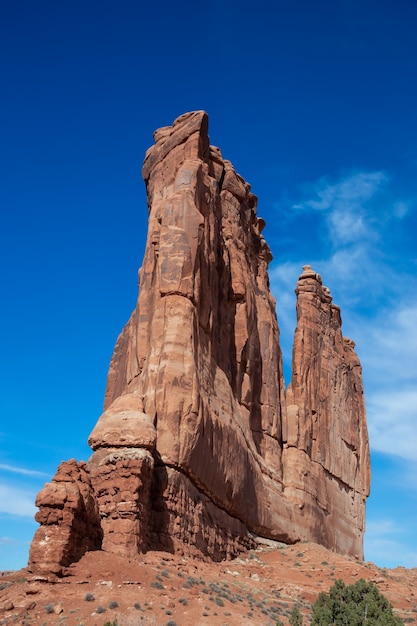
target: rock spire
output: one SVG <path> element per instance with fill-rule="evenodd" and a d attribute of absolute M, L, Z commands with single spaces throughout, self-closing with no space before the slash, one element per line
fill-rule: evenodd
<path fill-rule="evenodd" d="M 188 552 L 199 551 L 215 559 L 232 557 L 253 544 L 256 535 L 291 543 L 310 540 L 346 554 L 362 556 L 365 504 L 369 489 L 369 452 L 360 364 L 352 342 L 342 336 L 340 312 L 318 274 L 306 265 L 297 284 L 297 325 L 294 342 L 292 382 L 285 391 L 278 325 L 267 270 L 272 255 L 262 233 L 265 223 L 256 213 L 257 199 L 218 148 L 209 145 L 207 113 L 198 111 L 187 113 L 154 133 L 155 144 L 146 153 L 142 172 L 146 184 L 149 213 L 148 237 L 143 263 L 139 273 L 139 296 L 136 308 L 117 341 L 109 371 L 103 413 L 88 439 L 93 453 L 88 463 L 63 462 L 51 483 L 47 484 L 37 497 L 39 527 L 32 542 L 29 568 L 60 573 L 86 550 L 99 549 L 131 557 L 152 548 Z"/>

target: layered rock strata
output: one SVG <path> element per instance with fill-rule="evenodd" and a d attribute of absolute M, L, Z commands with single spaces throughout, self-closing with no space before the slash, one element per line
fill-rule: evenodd
<path fill-rule="evenodd" d="M 248 185 L 209 143 L 207 115 L 201 111 L 181 115 L 172 126 L 155 131 L 155 145 L 147 151 L 143 168 L 149 211 L 148 236 L 143 264 L 139 272 L 139 296 L 136 308 L 118 339 L 109 369 L 104 410 L 88 441 L 95 452 L 83 469 L 90 507 L 91 540 L 77 550 L 100 548 L 129 557 L 153 547 L 175 550 L 197 550 L 216 559 L 231 557 L 253 543 L 252 534 L 288 542 L 312 540 L 344 553 L 362 555 L 365 501 L 369 490 L 369 453 L 360 365 L 351 341 L 342 337 L 340 313 L 318 275 L 306 265 L 297 285 L 297 325 L 294 344 L 292 382 L 285 392 L 277 319 L 267 271 L 272 255 L 261 232 L 266 223 L 256 215 L 257 200 Z M 49 544 L 57 542 L 44 518 L 56 479 L 37 500 L 41 525 L 32 545 L 30 567 L 40 567 L 39 538 L 49 532 Z M 72 559 L 58 554 L 61 570 Z"/>
<path fill-rule="evenodd" d="M 29 567 L 34 570 L 41 570 L 48 573 L 61 575 L 66 567 L 78 560 L 86 551 L 101 549 L 103 536 L 96 497 L 91 484 L 88 467 L 85 462 L 70 461 L 61 463 L 51 483 L 47 483 L 37 496 L 36 503 L 40 510 L 36 514 L 35 519 L 40 525 L 36 532 L 31 545 L 29 559 Z"/>
<path fill-rule="evenodd" d="M 362 555 L 363 534 L 365 526 L 365 503 L 370 483 L 369 448 L 365 412 L 361 366 L 354 349 L 355 343 L 341 334 L 342 321 L 339 307 L 333 304 L 329 289 L 323 286 L 321 276 L 305 265 L 296 287 L 297 303 L 297 324 L 293 346 L 292 379 L 286 394 L 287 416 L 284 427 L 284 451 L 283 460 L 285 495 L 299 507 L 308 526 L 312 518 L 316 520 L 315 541 L 344 554 Z"/>

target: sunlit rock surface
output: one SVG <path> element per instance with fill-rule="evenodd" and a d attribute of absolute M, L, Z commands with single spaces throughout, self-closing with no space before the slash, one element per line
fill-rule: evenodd
<path fill-rule="evenodd" d="M 110 365 L 104 411 L 88 440 L 95 453 L 84 467 L 87 506 L 92 539 L 75 550 L 62 548 L 63 536 L 67 545 L 78 536 L 61 518 L 52 523 L 47 516 L 56 478 L 37 497 L 39 528 L 32 544 L 30 568 L 61 570 L 83 550 L 100 549 L 130 556 L 157 547 L 175 551 L 199 551 L 217 559 L 232 557 L 252 544 L 254 534 L 290 543 L 311 540 L 345 554 L 362 556 L 365 507 L 370 478 L 368 441 L 360 364 L 352 342 L 342 336 L 340 312 L 318 274 L 306 265 L 297 284 L 297 327 L 294 341 L 292 382 L 285 391 L 277 320 L 267 272 L 272 255 L 262 233 L 265 223 L 256 213 L 257 199 L 219 150 L 209 144 L 207 115 L 202 110 L 186 114 L 154 133 L 155 145 L 147 151 L 143 167 L 149 207 L 148 239 L 139 278 L 139 296 L 136 308 L 118 339 Z M 39 544 L 48 529 L 49 559 L 40 559 Z M 65 511 L 64 494 L 57 508 Z M 74 475 L 74 484 L 79 486 L 80 474 Z"/>

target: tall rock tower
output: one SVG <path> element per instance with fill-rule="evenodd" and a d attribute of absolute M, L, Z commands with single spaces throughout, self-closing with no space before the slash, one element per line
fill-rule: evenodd
<path fill-rule="evenodd" d="M 309 266 L 305 266 L 296 287 L 297 303 L 297 324 L 293 346 L 292 379 L 286 394 L 286 412 L 283 462 L 285 495 L 297 503 L 307 525 L 314 525 L 315 541 L 341 553 L 362 555 L 362 546 L 365 523 L 365 499 L 369 495 L 370 475 L 369 448 L 360 362 L 354 350 L 354 342 L 342 336 L 340 308 L 332 302 L 329 288 L 322 285 L 322 278 Z"/>
<path fill-rule="evenodd" d="M 46 485 L 37 498 L 39 527 L 32 544 L 29 567 L 61 571 L 84 550 L 99 549 L 132 556 L 155 546 L 174 551 L 200 551 L 216 559 L 233 556 L 253 543 L 253 534 L 292 543 L 302 540 L 315 541 L 343 553 L 362 555 L 365 503 L 369 490 L 369 453 L 360 365 L 351 341 L 342 337 L 340 313 L 319 275 L 306 265 L 297 285 L 297 326 L 294 345 L 292 382 L 285 392 L 278 326 L 267 271 L 272 255 L 261 232 L 266 223 L 256 215 L 257 198 L 217 148 L 209 145 L 207 114 L 199 111 L 185 114 L 154 134 L 155 145 L 147 151 L 143 168 L 149 207 L 148 236 L 143 264 L 139 272 L 139 296 L 136 308 L 118 339 L 109 369 L 104 410 L 88 440 L 94 452 L 88 463 L 63 464 L 52 482 Z M 75 534 L 64 519 L 81 519 L 88 540 L 74 548 Z M 67 499 L 57 496 L 57 485 L 77 494 L 69 512 Z M 41 558 L 40 541 L 52 546 L 48 557 Z M 62 517 L 49 515 L 52 500 Z"/>

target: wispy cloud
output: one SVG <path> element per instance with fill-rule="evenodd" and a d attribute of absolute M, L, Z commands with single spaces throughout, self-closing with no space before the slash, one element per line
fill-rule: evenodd
<path fill-rule="evenodd" d="M 293 205 L 298 208 L 310 208 L 317 210 L 339 209 L 344 208 L 350 211 L 361 206 L 367 201 L 374 196 L 376 191 L 388 180 L 387 174 L 381 170 L 374 172 L 357 172 L 342 178 L 335 182 L 331 183 L 324 177 L 313 183 L 303 185 L 303 191 L 304 199 Z"/>
<path fill-rule="evenodd" d="M 380 520 L 368 522 L 365 537 L 365 552 L 368 559 L 377 564 L 382 563 L 389 567 L 395 567 L 400 565 L 406 567 L 414 567 L 417 560 L 417 553 L 410 552 L 409 547 L 409 539 L 407 530 L 403 528 L 390 519 L 380 519 Z"/>
<path fill-rule="evenodd" d="M 0 513 L 33 518 L 36 511 L 35 503 L 36 493 L 13 486 L 9 486 L 4 484 L 0 484 Z"/>
<path fill-rule="evenodd" d="M 6 546 L 15 545 L 19 543 L 19 542 L 13 538 L 5 536 L 1 537 L 0 538 L 0 545 L 8 545 Z"/>
<path fill-rule="evenodd" d="M 36 470 L 28 469 L 10 465 L 6 464 L 0 464 L 0 470 L 22 475 L 28 476 L 39 477 L 46 477 L 50 476 L 47 473 Z"/>
<path fill-rule="evenodd" d="M 389 179 L 386 173 L 381 171 L 374 172 L 358 172 L 333 183 L 329 182 L 325 179 L 321 179 L 312 185 L 305 187 L 304 192 L 309 192 L 309 197 L 293 205 L 295 209 L 322 211 L 326 213 L 325 220 L 327 224 L 327 229 L 332 245 L 346 245 L 374 237 L 375 233 L 372 227 L 372 222 L 375 218 L 375 213 L 371 221 L 369 218 L 375 199 Z M 397 210 L 397 214 L 402 212 Z"/>
<path fill-rule="evenodd" d="M 307 262 L 322 274 L 325 284 L 331 288 L 335 303 L 341 305 L 344 334 L 355 340 L 356 348 L 362 362 L 370 442 L 373 453 L 380 452 L 393 460 L 388 473 L 375 470 L 371 490 L 378 493 L 370 508 L 365 537 L 365 558 L 381 565 L 416 567 L 417 553 L 412 547 L 415 535 L 413 513 L 407 516 L 396 512 L 400 504 L 395 499 L 414 501 L 417 487 L 417 429 L 417 370 L 417 283 L 414 263 L 408 261 L 407 252 L 402 249 L 402 238 L 390 240 L 390 230 L 413 210 L 413 202 L 392 202 L 378 196 L 378 203 L 373 203 L 370 183 L 363 195 L 345 192 L 343 199 L 353 197 L 356 214 L 360 219 L 350 236 L 343 234 L 352 218 L 352 206 L 342 208 L 350 219 L 343 222 L 337 234 L 336 227 L 340 215 L 330 201 L 330 197 L 337 197 L 338 184 L 334 184 L 319 206 L 302 203 L 290 226 L 299 234 L 299 246 L 292 245 L 288 262 L 286 249 L 271 271 L 271 286 L 276 299 L 284 356 L 288 364 L 291 360 L 292 341 L 295 322 L 295 302 L 294 287 L 303 265 Z M 303 237 L 311 238 L 312 232 L 303 230 L 303 219 L 310 223 L 308 212 L 314 214 L 320 223 L 316 230 L 321 233 L 321 240 L 308 248 L 315 253 L 307 259 Z M 372 178 L 377 196 L 382 184 L 388 186 L 388 179 Z M 339 212 L 343 203 L 336 201 Z M 385 518 L 391 514 L 396 521 Z"/>
<path fill-rule="evenodd" d="M 373 391 L 367 401 L 368 428 L 373 449 L 387 454 L 399 456 L 412 462 L 416 460 L 417 436 L 415 429 L 417 421 L 417 389 L 393 390 L 388 389 L 387 391 L 379 390 Z"/>
<path fill-rule="evenodd" d="M 417 373 L 416 369 L 417 355 L 417 328 L 415 324 L 417 317 L 417 302 L 395 301 L 388 310 L 384 308 L 376 311 L 371 319 L 361 320 L 360 315 L 355 318 L 352 332 L 356 341 L 363 368 L 368 421 L 371 444 L 374 449 L 389 454 L 399 456 L 410 461 L 416 461 L 417 439 Z"/>
<path fill-rule="evenodd" d="M 371 447 L 376 450 L 400 457 L 410 462 L 416 458 L 417 440 L 417 382 L 416 378 L 417 346 L 417 280 L 413 265 L 406 256 L 412 253 L 402 249 L 403 221 L 414 209 L 413 201 L 397 196 L 390 174 L 383 171 L 357 172 L 333 181 L 324 178 L 302 187 L 298 197 L 289 203 L 285 216 L 291 215 L 292 229 L 299 234 L 298 246 L 292 245 L 289 262 L 287 249 L 282 252 L 283 263 L 278 259 L 271 272 L 271 285 L 276 299 L 285 361 L 290 362 L 295 302 L 294 287 L 303 265 L 307 262 L 323 276 L 324 283 L 330 288 L 335 302 L 342 307 L 343 332 L 355 341 L 363 367 Z M 306 239 L 309 243 L 310 258 L 305 258 Z M 314 229 L 305 230 L 305 224 L 311 224 L 314 217 Z M 319 239 L 311 246 L 311 238 L 318 233 Z M 396 240 L 392 240 L 392 231 L 396 232 Z"/>

